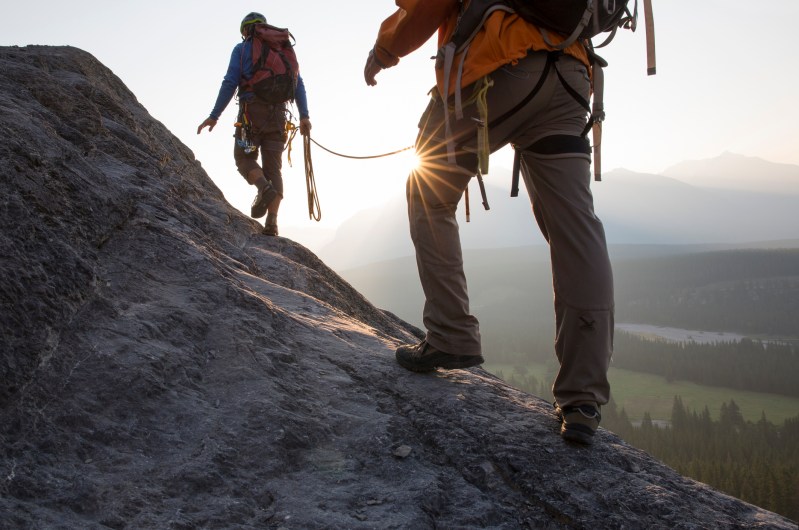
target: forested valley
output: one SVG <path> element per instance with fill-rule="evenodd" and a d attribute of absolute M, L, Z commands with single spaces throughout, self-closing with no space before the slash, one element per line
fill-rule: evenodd
<path fill-rule="evenodd" d="M 691 342 L 680 343 L 639 337 L 630 333 L 616 332 L 613 361 L 615 367 L 662 376 L 668 381 L 685 380 L 704 385 L 725 387 L 742 390 L 780 394 L 799 398 L 799 352 L 796 346 L 787 343 L 767 342 L 746 339 L 736 342 L 725 342 L 706 344 Z"/>
<path fill-rule="evenodd" d="M 616 279 L 616 322 L 632 322 L 699 330 L 728 331 L 757 336 L 794 337 L 799 334 L 799 249 L 778 249 L 774 250 L 733 250 L 681 255 L 614 262 L 614 275 Z"/>
<path fill-rule="evenodd" d="M 707 484 L 721 491 L 795 520 L 799 520 L 799 415 L 780 426 L 773 425 L 764 416 L 757 422 L 745 422 L 735 401 L 722 405 L 719 421 L 713 421 L 707 408 L 700 412 L 687 410 L 679 397 L 675 397 L 670 425 L 656 426 L 646 414 L 640 425 L 634 426 L 626 416 L 624 410 L 618 411 L 612 402 L 602 410 L 603 426 L 619 435 L 629 443 L 648 452 L 682 474 Z"/>
<path fill-rule="evenodd" d="M 715 332 L 734 332 L 768 344 L 771 350 L 766 355 L 782 356 L 774 341 L 799 344 L 799 248 L 781 249 L 731 250 L 641 258 L 618 259 L 613 262 L 615 282 L 616 322 L 633 323 Z M 522 357 L 534 361 L 549 361 L 553 356 L 552 338 L 554 334 L 551 276 L 548 263 L 525 264 L 503 262 L 474 267 L 469 278 L 471 291 L 478 302 L 475 312 L 481 322 L 484 351 L 490 352 L 493 362 L 501 363 Z M 620 358 L 624 353 L 623 337 L 615 348 Z M 652 367 L 643 371 L 668 375 L 664 369 Z M 704 350 L 717 360 L 721 354 L 709 348 Z M 736 364 L 730 358 L 721 364 Z M 757 343 L 742 347 L 756 349 Z M 795 375 L 797 363 L 794 357 L 793 366 Z"/>

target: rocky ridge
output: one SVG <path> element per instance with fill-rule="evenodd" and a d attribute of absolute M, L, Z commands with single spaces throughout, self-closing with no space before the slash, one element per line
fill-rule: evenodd
<path fill-rule="evenodd" d="M 512 388 L 479 368 L 419 375 L 401 370 L 392 359 L 395 345 L 416 338 L 420 331 L 372 305 L 301 244 L 260 234 L 260 225 L 229 206 L 190 151 L 147 112 L 120 80 L 89 54 L 72 47 L 0 48 L 0 223 L 0 270 L 3 280 L 0 286 L 0 527 L 7 528 L 686 528 L 797 528 L 795 523 L 685 478 L 603 429 L 592 449 L 565 444 L 557 435 L 558 425 L 547 402 Z"/>

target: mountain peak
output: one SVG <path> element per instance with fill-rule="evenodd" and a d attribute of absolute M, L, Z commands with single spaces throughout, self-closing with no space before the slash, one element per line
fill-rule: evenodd
<path fill-rule="evenodd" d="M 539 528 L 678 527 L 795 528 L 795 523 L 689 480 L 601 428 L 593 448 L 573 447 L 560 440 L 551 407 L 541 399 L 514 389 L 480 369 L 419 375 L 398 368 L 392 356 L 396 345 L 418 338 L 420 331 L 368 302 L 304 247 L 287 239 L 260 235 L 260 225 L 229 206 L 188 149 L 146 111 L 118 78 L 86 52 L 70 47 L 0 48 L 0 127 L 6 140 L 0 148 L 2 210 L 0 313 L 0 437 L 3 441 L 0 525 L 6 528 L 54 527 L 67 528 Z"/>
<path fill-rule="evenodd" d="M 719 156 L 711 159 L 687 161 L 672 166 L 665 171 L 664 175 L 698 186 L 713 188 L 720 188 L 761 193 L 767 193 L 799 195 L 799 166 L 788 164 L 780 164 L 767 161 L 761 158 L 746 156 L 726 151 Z"/>

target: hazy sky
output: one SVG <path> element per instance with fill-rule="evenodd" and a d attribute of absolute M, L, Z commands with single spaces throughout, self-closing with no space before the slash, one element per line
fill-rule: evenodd
<path fill-rule="evenodd" d="M 232 136 L 237 107 L 232 101 L 213 133 L 196 136 L 196 128 L 212 108 L 244 15 L 252 10 L 262 12 L 273 25 L 289 27 L 296 38 L 296 48 L 309 97 L 314 139 L 330 149 L 352 155 L 379 154 L 411 145 L 434 78 L 431 57 L 435 52 L 434 40 L 378 77 L 377 87 L 366 87 L 362 74 L 365 58 L 374 41 L 380 22 L 396 8 L 389 0 L 296 0 L 281 2 L 182 0 L 147 0 L 104 2 L 90 0 L 24 2 L 3 0 L 0 9 L 0 45 L 70 45 L 88 51 L 118 75 L 150 113 L 189 146 L 232 205 L 247 213 L 255 191 L 237 174 L 232 159 Z M 611 64 L 606 71 L 606 113 L 603 148 L 604 171 L 619 167 L 656 174 L 683 160 L 713 158 L 725 151 L 799 165 L 797 134 L 799 111 L 795 97 L 799 79 L 793 34 L 799 15 L 798 0 L 766 0 L 756 3 L 740 0 L 654 0 L 659 74 L 647 77 L 644 31 L 621 33 L 603 55 Z M 281 231 L 286 236 L 309 229 L 320 234 L 334 228 L 356 210 L 377 206 L 402 193 L 411 158 L 408 154 L 374 161 L 357 161 L 335 157 L 314 146 L 313 160 L 322 211 L 321 224 L 308 219 L 301 141 L 298 136 L 292 151 L 293 168 L 283 161 L 287 196 L 281 211 Z M 512 153 L 506 149 L 492 157 L 492 167 L 509 167 Z"/>

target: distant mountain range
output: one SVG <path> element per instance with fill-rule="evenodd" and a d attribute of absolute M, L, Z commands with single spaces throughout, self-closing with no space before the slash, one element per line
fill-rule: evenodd
<path fill-rule="evenodd" d="M 622 169 L 613 170 L 603 175 L 603 180 L 592 184 L 597 213 L 604 222 L 609 243 L 619 245 L 713 245 L 739 247 L 754 242 L 799 239 L 799 166 L 773 163 L 757 158 L 725 153 L 717 158 L 678 164 L 659 175 L 638 173 Z M 466 223 L 463 203 L 458 213 L 464 249 L 519 247 L 544 243 L 531 213 L 529 201 L 523 190 L 517 198 L 509 198 L 510 170 L 494 166 L 492 173 L 485 177 L 490 211 L 483 210 L 476 182 L 471 185 L 471 222 Z M 414 254 L 408 231 L 404 196 L 399 196 L 377 209 L 361 211 L 341 225 L 332 242 L 319 250 L 318 255 L 327 263 L 339 270 Z"/>
<path fill-rule="evenodd" d="M 666 170 L 663 175 L 703 187 L 777 194 L 799 196 L 799 165 L 772 163 L 759 158 L 745 156 L 726 152 L 718 157 L 711 159 L 682 162 Z"/>

